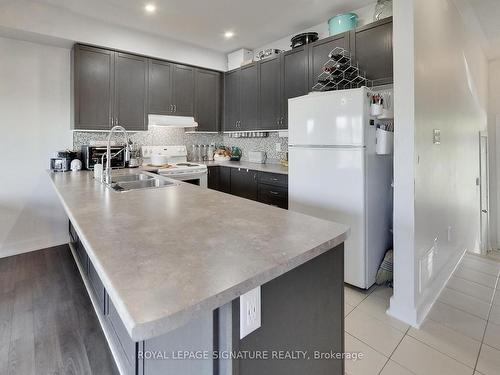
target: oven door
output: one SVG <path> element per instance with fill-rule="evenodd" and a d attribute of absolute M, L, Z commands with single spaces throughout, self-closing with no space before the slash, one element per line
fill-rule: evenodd
<path fill-rule="evenodd" d="M 202 173 L 196 172 L 198 173 L 192 173 L 172 174 L 160 173 L 160 175 L 166 177 L 177 180 L 189 183 L 205 188 L 207 188 L 207 173 Z"/>

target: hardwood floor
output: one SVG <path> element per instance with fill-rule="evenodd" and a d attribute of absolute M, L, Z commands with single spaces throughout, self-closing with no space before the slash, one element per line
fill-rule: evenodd
<path fill-rule="evenodd" d="M 0 259 L 0 374 L 4 375 L 95 374 L 103 375 L 118 374 L 116 367 L 88 295 L 68 246 L 57 247 L 6 258 Z"/>

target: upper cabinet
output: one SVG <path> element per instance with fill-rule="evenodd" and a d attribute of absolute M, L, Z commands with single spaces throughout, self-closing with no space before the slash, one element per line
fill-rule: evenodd
<path fill-rule="evenodd" d="M 150 60 L 149 65 L 149 113 L 161 115 L 194 116 L 194 68 L 164 61 Z"/>
<path fill-rule="evenodd" d="M 367 78 L 373 81 L 374 86 L 393 83 L 392 18 L 388 18 L 367 25 L 348 32 L 322 39 L 310 44 L 290 50 L 273 57 L 259 61 L 229 72 L 225 74 L 225 93 L 224 110 L 225 120 L 224 131 L 264 130 L 288 129 L 288 99 L 308 94 L 317 82 L 317 78 L 322 72 L 324 63 L 328 61 L 330 52 L 338 46 L 350 51 L 354 61 L 366 74 Z"/>
<path fill-rule="evenodd" d="M 194 117 L 198 124 L 197 131 L 214 132 L 220 131 L 221 87 L 222 73 L 203 69 L 196 69 L 195 74 L 195 113 Z"/>
<path fill-rule="evenodd" d="M 241 74 L 241 70 L 235 70 L 225 74 L 224 79 L 224 131 L 234 131 L 238 130 L 240 118 L 240 108 Z"/>
<path fill-rule="evenodd" d="M 354 57 L 354 60 L 358 62 L 360 70 L 365 71 L 368 79 L 373 80 L 374 86 L 393 83 L 393 28 L 392 17 L 391 17 L 367 25 L 359 28 L 351 32 L 350 39 L 351 37 L 350 50 Z"/>
<path fill-rule="evenodd" d="M 173 113 L 172 94 L 172 63 L 163 61 L 153 60 L 149 60 L 149 113 L 161 115 L 169 115 Z"/>
<path fill-rule="evenodd" d="M 282 122 L 282 107 L 281 84 L 281 58 L 277 57 L 273 57 L 264 60 L 259 63 L 258 75 L 259 93 L 258 98 L 259 102 L 260 114 L 259 129 L 279 129 Z"/>
<path fill-rule="evenodd" d="M 308 89 L 311 89 L 317 82 L 317 78 L 323 71 L 323 65 L 329 58 L 330 52 L 335 48 L 340 47 L 345 49 L 349 49 L 350 33 L 343 33 L 341 34 L 322 39 L 310 45 L 308 54 L 309 58 L 309 78 Z"/>
<path fill-rule="evenodd" d="M 73 95 L 75 115 L 74 124 L 74 129 L 101 130 L 107 130 L 116 125 L 122 125 L 128 130 L 145 130 L 147 126 L 147 59 L 140 57 L 92 47 L 77 45 L 73 51 L 73 57 L 74 91 Z"/>
<path fill-rule="evenodd" d="M 113 105 L 114 99 L 114 52 L 102 49 L 76 45 L 72 52 L 73 66 L 73 79 L 74 91 L 73 95 L 74 109 L 74 125 L 75 129 L 87 129 L 91 130 L 106 129 L 110 129 L 114 123 Z"/>
<path fill-rule="evenodd" d="M 302 46 L 283 53 L 282 56 L 282 111 L 281 126 L 287 129 L 288 109 L 288 99 L 300 96 L 305 95 L 310 91 L 309 84 L 309 57 L 308 59 L 309 46 Z"/>
<path fill-rule="evenodd" d="M 129 130 L 147 130 L 147 59 L 142 57 L 121 53 L 115 53 L 115 101 L 114 105 L 115 121 L 115 125 L 120 125 Z"/>
<path fill-rule="evenodd" d="M 173 101 L 173 114 L 177 116 L 194 116 L 194 69 L 193 67 L 175 64 L 172 71 L 173 73 L 172 81 L 173 85 L 172 93 Z"/>
<path fill-rule="evenodd" d="M 259 124 L 258 118 L 259 104 L 258 97 L 259 93 L 258 80 L 258 65 L 254 63 L 241 68 L 240 75 L 240 114 L 238 130 L 248 130 L 257 129 Z"/>
<path fill-rule="evenodd" d="M 120 125 L 131 131 L 147 130 L 147 114 L 186 116 L 196 116 L 200 124 L 199 131 L 219 131 L 220 125 L 221 72 L 193 67 L 110 50 L 76 44 L 73 49 L 73 75 L 74 129 L 107 130 L 116 125 Z M 195 85 L 198 90 L 195 95 Z"/>

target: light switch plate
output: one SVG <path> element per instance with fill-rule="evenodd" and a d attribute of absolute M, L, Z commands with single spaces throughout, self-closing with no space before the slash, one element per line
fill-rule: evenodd
<path fill-rule="evenodd" d="M 246 336 L 257 329 L 261 326 L 261 290 L 260 286 L 240 296 L 240 340 Z"/>
<path fill-rule="evenodd" d="M 281 152 L 281 143 L 275 143 L 275 151 L 277 152 Z"/>

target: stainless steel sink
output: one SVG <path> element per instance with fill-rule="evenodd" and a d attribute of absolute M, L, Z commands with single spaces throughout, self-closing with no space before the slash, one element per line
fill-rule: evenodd
<path fill-rule="evenodd" d="M 115 191 L 120 192 L 124 192 L 132 190 L 149 189 L 159 188 L 178 185 L 177 183 L 163 179 L 157 178 L 151 177 L 153 176 L 143 175 L 149 178 L 147 178 L 125 181 L 123 181 L 112 183 L 111 188 Z"/>
<path fill-rule="evenodd" d="M 112 176 L 112 184 L 124 182 L 130 182 L 148 180 L 152 179 L 155 177 L 142 173 L 137 174 L 121 175 L 116 176 Z"/>

